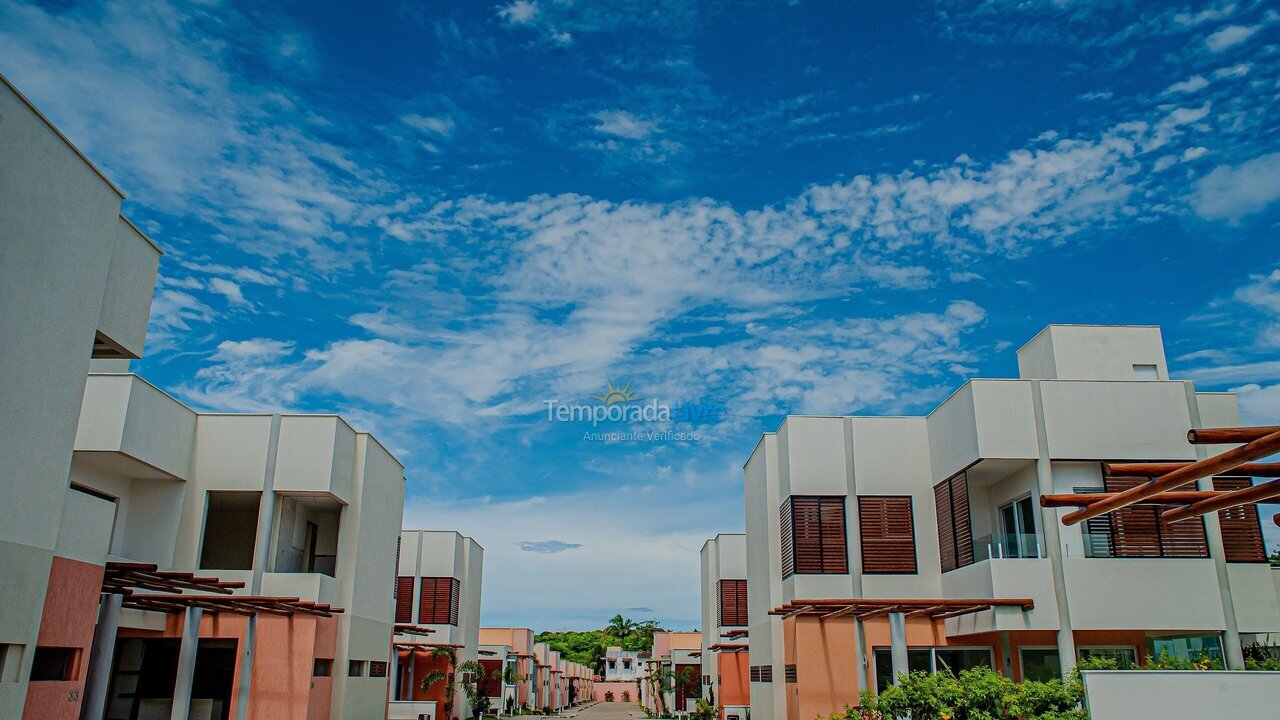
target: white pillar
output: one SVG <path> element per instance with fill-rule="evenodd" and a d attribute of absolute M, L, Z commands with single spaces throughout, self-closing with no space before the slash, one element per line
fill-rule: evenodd
<path fill-rule="evenodd" d="M 246 720 L 252 683 L 253 663 L 256 640 L 256 628 L 258 617 L 256 613 L 249 616 L 247 622 L 245 636 L 242 642 L 236 705 L 236 720 Z"/>
<path fill-rule="evenodd" d="M 891 657 L 893 677 L 892 684 L 899 684 L 899 675 L 909 672 L 908 651 L 905 624 L 905 615 L 901 612 L 891 612 L 888 616 L 891 640 Z"/>
<path fill-rule="evenodd" d="M 1058 615 L 1057 647 L 1059 654 L 1060 667 L 1063 678 L 1067 678 L 1076 665 L 1076 649 L 1066 586 L 1060 522 L 1062 516 L 1057 508 L 1041 508 L 1041 529 L 1044 536 L 1046 553 L 1054 579 L 1054 589 Z M 1038 445 L 1038 457 L 1036 463 L 1037 489 L 1040 496 L 1055 493 L 1045 424 L 1040 380 L 1031 380 Z"/>
<path fill-rule="evenodd" d="M 862 621 L 855 618 L 854 625 L 855 663 L 857 667 L 857 676 L 859 691 L 872 689 L 869 683 L 868 663 L 865 651 L 865 638 L 863 625 Z"/>
<path fill-rule="evenodd" d="M 107 594 L 102 596 L 100 612 L 92 646 L 81 713 L 81 720 L 102 720 L 105 714 L 107 695 L 113 662 L 115 646 L 123 595 L 117 594 Z"/>
<path fill-rule="evenodd" d="M 198 607 L 188 607 L 184 614 L 183 631 L 176 669 L 173 703 L 169 720 L 188 720 L 199 639 L 199 631 L 202 609 Z"/>

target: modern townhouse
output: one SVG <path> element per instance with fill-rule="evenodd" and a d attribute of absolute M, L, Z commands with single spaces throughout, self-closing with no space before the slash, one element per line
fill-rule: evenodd
<path fill-rule="evenodd" d="M 804 720 L 857 704 L 859 689 L 883 687 L 901 670 L 952 671 L 987 665 L 1016 679 L 1053 677 L 1068 671 L 1080 656 L 1106 655 L 1126 664 L 1141 664 L 1145 655 L 1209 653 L 1235 669 L 1242 666 L 1241 644 L 1280 630 L 1277 574 L 1267 564 L 1256 506 L 1171 524 L 1159 517 L 1159 505 L 1136 505 L 1079 525 L 1062 525 L 1063 509 L 1040 506 L 1046 495 L 1119 490 L 1133 483 L 1104 478 L 1102 461 L 1195 461 L 1200 453 L 1224 450 L 1188 444 L 1188 429 L 1241 424 L 1234 394 L 1197 392 L 1191 382 L 1170 380 L 1159 328 L 1053 325 L 1018 350 L 1019 379 L 969 381 L 925 417 L 787 417 L 776 432 L 764 434 L 745 466 L 748 606 L 751 706 L 757 720 Z M 1201 480 L 1199 490 L 1236 488 L 1251 481 L 1248 477 Z"/>
<path fill-rule="evenodd" d="M 746 535 L 721 533 L 706 542 L 701 551 L 701 610 L 702 638 L 701 654 L 703 696 L 714 705 L 720 707 L 721 720 L 746 720 L 750 704 L 748 645 L 746 641 L 749 621 L 748 614 Z"/>
<path fill-rule="evenodd" d="M 429 530 L 405 530 L 400 533 L 398 568 L 394 585 L 394 680 L 388 711 L 390 720 L 417 720 L 424 715 L 433 720 L 456 720 L 471 716 L 471 709 L 456 669 L 463 664 L 479 660 L 480 614 L 484 549 L 474 540 L 453 531 Z"/>
<path fill-rule="evenodd" d="M 499 670 L 502 687 L 487 686 L 493 709 L 509 714 L 522 709 L 531 709 L 534 705 L 534 686 L 535 680 L 533 644 L 534 631 L 527 628 L 480 628 L 479 642 L 481 653 L 481 663 L 489 672 L 492 680 L 492 670 Z M 498 659 L 502 658 L 500 670 Z M 494 655 L 486 656 L 487 652 Z"/>
<path fill-rule="evenodd" d="M 552 652 L 547 644 L 539 642 L 534 644 L 534 660 L 535 670 L 534 674 L 535 706 L 538 710 L 548 709 L 552 707 L 552 679 L 550 657 Z"/>
<path fill-rule="evenodd" d="M 368 669 L 386 665 L 391 604 L 366 589 L 390 577 L 403 496 L 403 467 L 368 434 L 357 432 L 336 416 L 200 414 L 127 372 L 128 359 L 141 356 L 160 250 L 119 214 L 120 192 L 14 89 L 0 77 L 0 224 L 4 229 L 5 262 L 0 263 L 0 313 L 14 340 L 1 350 L 8 380 L 0 389 L 4 476 L 0 486 L 0 600 L 0 717 L 103 720 L 166 717 L 382 718 L 387 679 Z"/>
<path fill-rule="evenodd" d="M 39 708 L 83 690 L 84 640 L 41 623 L 47 605 L 62 602 L 47 592 L 83 576 L 89 583 L 98 570 L 83 568 L 58 550 L 64 507 L 78 501 L 67 484 L 86 379 L 93 359 L 141 357 L 161 250 L 120 213 L 124 194 L 4 77 L 0 76 L 0 225 L 0 324 L 10 340 L 0 347 L 0 363 L 6 378 L 0 385 L 0 506 L 4 513 L 0 531 L 0 651 L 0 717 L 22 718 L 25 707 Z M 80 681 L 73 687 L 30 682 L 39 647 L 79 647 L 80 655 L 69 672 Z M 47 662 L 51 652 L 43 649 L 40 660 Z"/>
<path fill-rule="evenodd" d="M 592 698 L 601 702 L 607 701 L 628 703 L 641 702 L 647 655 L 638 651 L 626 651 L 618 646 L 608 646 L 603 661 L 603 674 L 593 684 Z"/>
<path fill-rule="evenodd" d="M 701 694 L 701 662 L 702 632 L 659 632 L 654 634 L 651 656 L 646 661 L 646 680 L 643 684 L 643 703 L 646 708 L 658 715 L 692 710 Z"/>

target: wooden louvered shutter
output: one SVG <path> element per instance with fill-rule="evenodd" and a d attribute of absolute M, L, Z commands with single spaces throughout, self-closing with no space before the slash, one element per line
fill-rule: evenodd
<path fill-rule="evenodd" d="M 822 572 L 822 518 L 820 498 L 814 497 L 791 497 L 793 534 L 794 536 L 795 574 L 818 574 Z"/>
<path fill-rule="evenodd" d="M 1268 562 L 1263 541 L 1261 522 L 1256 504 L 1247 504 L 1218 511 L 1221 532 L 1225 553 L 1224 561 L 1235 563 Z M 1244 489 L 1253 486 L 1250 478 L 1237 478 L 1215 477 L 1213 481 L 1214 490 L 1225 491 Z"/>
<path fill-rule="evenodd" d="M 917 572 L 912 501 L 910 496 L 859 496 L 858 501 L 862 559 L 862 572 L 874 574 L 913 574 Z"/>
<path fill-rule="evenodd" d="M 780 507 L 781 566 L 783 579 L 790 577 L 795 573 L 794 550 L 795 541 L 792 517 L 793 512 L 792 499 L 788 498 Z"/>
<path fill-rule="evenodd" d="M 1208 557 L 1208 552 L 1203 520 L 1198 518 L 1170 524 L 1159 517 L 1167 507 L 1153 504 L 1134 504 L 1111 513 L 1112 543 L 1115 557 Z M 1120 492 L 1144 483 L 1141 479 L 1106 478 L 1107 492 Z"/>
<path fill-rule="evenodd" d="M 746 580 L 739 579 L 719 580 L 719 606 L 718 625 L 725 627 L 744 627 L 748 625 L 747 614 L 747 603 Z"/>
<path fill-rule="evenodd" d="M 457 627 L 459 621 L 460 582 L 457 578 L 447 578 L 449 585 L 449 590 L 448 623 Z"/>
<path fill-rule="evenodd" d="M 821 572 L 825 574 L 848 574 L 847 541 L 845 511 L 845 498 L 833 496 L 820 498 L 822 557 Z"/>
<path fill-rule="evenodd" d="M 973 564 L 975 560 L 970 516 L 969 495 L 967 485 L 967 473 L 960 473 L 949 480 L 952 504 L 956 549 L 957 566 L 961 567 Z"/>
<path fill-rule="evenodd" d="M 414 577 L 397 577 L 395 588 L 395 622 L 405 624 L 413 622 L 412 617 L 412 612 L 414 581 Z"/>
<path fill-rule="evenodd" d="M 933 487 L 935 500 L 939 549 L 942 572 L 947 572 L 957 568 L 954 526 L 954 518 L 951 501 L 949 481 L 943 481 Z"/>

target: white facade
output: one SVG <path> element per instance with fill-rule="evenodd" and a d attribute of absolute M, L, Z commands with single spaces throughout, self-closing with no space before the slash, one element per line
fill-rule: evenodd
<path fill-rule="evenodd" d="M 71 502 L 67 481 L 81 400 L 91 359 L 141 357 L 160 250 L 120 213 L 124 195 L 2 76 L 0 78 L 0 267 L 0 323 L 7 337 L 0 350 L 5 379 L 0 385 L 0 508 L 7 508 L 0 524 L 0 615 L 0 661 L 6 677 L 0 683 L 0 717 L 22 716 L 52 562 L 61 533 L 63 509 Z"/>
<path fill-rule="evenodd" d="M 356 431 L 334 415 L 198 414 L 133 374 L 94 374 L 89 375 L 70 474 L 71 484 L 94 502 L 114 505 L 101 559 L 153 563 L 165 569 L 246 582 L 241 594 L 298 598 L 340 608 L 332 666 L 345 670 L 352 661 L 363 663 L 363 674 L 333 673 L 332 718 L 381 718 L 389 679 L 369 676 L 369 663 L 388 663 L 392 605 L 384 590 L 393 576 L 395 540 L 403 503 L 403 466 L 369 434 Z M 126 610 L 120 626 L 155 630 L 157 614 Z"/>
<path fill-rule="evenodd" d="M 608 682 L 627 681 L 634 681 L 644 676 L 644 661 L 640 656 L 639 651 L 625 651 L 615 645 L 607 648 L 605 654 L 604 681 Z"/>
<path fill-rule="evenodd" d="M 702 668 L 704 697 L 710 691 L 718 704 L 724 706 L 726 715 L 745 716 L 745 706 L 733 703 L 743 701 L 730 692 L 727 699 L 722 683 L 725 672 L 732 672 L 735 664 L 719 662 L 721 652 L 735 652 L 730 646 L 746 644 L 746 637 L 731 636 L 732 633 L 747 631 L 747 625 L 723 624 L 734 619 L 725 617 L 721 607 L 722 581 L 747 581 L 746 534 L 721 533 L 705 543 L 701 551 L 701 586 Z"/>
<path fill-rule="evenodd" d="M 787 417 L 776 432 L 764 434 L 744 468 L 747 515 L 746 549 L 752 666 L 771 666 L 773 681 L 751 683 L 752 710 L 757 720 L 789 717 L 785 672 L 806 660 L 783 635 L 784 621 L 767 613 L 789 601 L 806 598 L 1033 598 L 1034 610 L 1002 607 L 945 620 L 947 638 L 973 637 L 1002 644 L 1007 673 L 1021 632 L 1052 632 L 1064 670 L 1074 662 L 1076 639 L 1129 631 L 1147 639 L 1180 634 L 1219 637 L 1229 663 L 1238 663 L 1240 636 L 1280 631 L 1280 608 L 1272 569 L 1265 563 L 1226 563 L 1217 515 L 1205 516 L 1208 557 L 1096 557 L 1097 539 L 1082 526 L 1062 526 L 1065 509 L 1040 509 L 1039 496 L 1103 487 L 1100 461 L 1192 461 L 1218 450 L 1187 443 L 1189 428 L 1240 425 L 1234 395 L 1196 392 L 1191 382 L 1169 380 L 1159 329 L 1145 327 L 1051 326 L 1018 351 L 1021 379 L 968 381 L 926 417 Z M 783 575 L 780 512 L 789 496 L 835 496 L 843 499 L 849 573 Z M 870 496 L 909 496 L 914 530 L 916 572 L 899 574 L 862 573 L 858 499 Z M 934 486 L 964 473 L 975 562 L 943 573 L 941 566 Z M 862 688 L 874 680 L 873 659 L 861 656 L 857 672 Z M 1007 517 L 1025 517 L 1025 524 L 1010 530 Z"/>

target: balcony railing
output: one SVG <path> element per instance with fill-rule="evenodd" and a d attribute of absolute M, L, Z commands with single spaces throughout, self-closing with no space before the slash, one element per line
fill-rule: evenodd
<path fill-rule="evenodd" d="M 1037 559 L 1047 557 L 1043 542 L 1038 534 L 999 534 L 982 536 L 974 540 L 974 546 L 975 556 L 978 561 L 997 559 Z"/>

